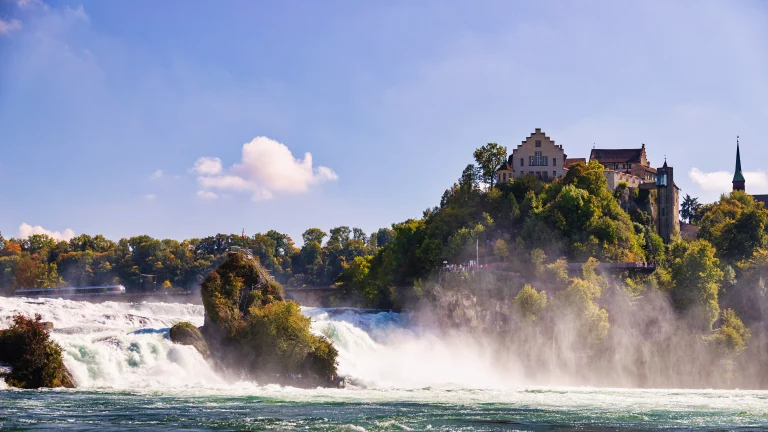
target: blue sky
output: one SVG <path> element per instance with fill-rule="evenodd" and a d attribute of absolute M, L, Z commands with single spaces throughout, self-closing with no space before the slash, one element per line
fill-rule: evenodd
<path fill-rule="evenodd" d="M 539 126 L 564 148 L 569 157 L 587 157 L 592 146 L 621 149 L 646 144 L 652 165 L 661 166 L 666 155 L 682 191 L 710 202 L 730 188 L 737 133 L 740 137 L 749 193 L 768 193 L 765 170 L 768 157 L 768 8 L 762 2 L 574 2 L 454 1 L 320 2 L 76 1 L 0 0 L 0 229 L 7 238 L 35 230 L 29 226 L 61 233 L 101 233 L 113 239 L 140 234 L 181 239 L 217 233 L 283 231 L 298 240 L 305 228 L 351 225 L 370 231 L 412 217 L 420 217 L 459 176 L 475 148 L 493 140 L 511 149 Z"/>

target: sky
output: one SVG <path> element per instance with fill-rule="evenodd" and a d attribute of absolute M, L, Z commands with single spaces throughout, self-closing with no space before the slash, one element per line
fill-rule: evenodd
<path fill-rule="evenodd" d="M 44 232 L 63 239 L 82 233 L 117 239 L 139 234 L 180 239 L 227 233 L 286 232 L 300 243 L 301 232 L 310 227 L 356 226 L 368 232 L 411 218 L 419 218 L 457 180 L 476 148 L 493 141 L 512 149 L 539 127 L 572 157 L 588 157 L 591 148 L 636 148 L 645 143 L 652 166 L 660 167 L 666 157 L 681 191 L 709 203 L 731 188 L 737 134 L 740 138 L 742 159 L 749 193 L 768 193 L 768 104 L 768 3 L 756 1 L 622 1 L 323 1 L 74 1 L 0 0 L 0 231 L 6 238 Z"/>

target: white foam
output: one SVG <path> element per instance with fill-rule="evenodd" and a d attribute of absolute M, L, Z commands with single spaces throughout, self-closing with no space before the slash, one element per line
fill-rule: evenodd
<path fill-rule="evenodd" d="M 516 406 L 558 410 L 562 408 L 640 413 L 658 410 L 720 410 L 733 413 L 745 412 L 763 415 L 766 411 L 768 392 L 758 391 L 608 389 L 530 386 L 515 381 L 515 365 L 496 365 L 479 343 L 435 335 L 426 331 L 411 328 L 406 317 L 393 313 L 366 314 L 352 311 L 340 313 L 325 309 L 303 308 L 303 312 L 313 319 L 313 332 L 329 336 L 339 351 L 339 371 L 361 385 L 352 385 L 345 389 L 301 389 L 239 381 L 231 382 L 219 377 L 193 347 L 174 345 L 167 337 L 169 327 L 182 320 L 198 325 L 203 323 L 203 306 L 159 303 L 123 303 L 111 302 L 95 304 L 57 299 L 36 300 L 17 298 L 1 298 L 0 303 L 0 328 L 9 326 L 14 313 L 41 314 L 44 320 L 54 322 L 53 338 L 63 347 L 65 363 L 81 387 L 98 392 L 112 392 L 115 388 L 150 394 L 175 394 L 180 396 L 223 395 L 229 396 L 248 395 L 298 402 L 424 402 L 463 404 L 502 403 Z M 0 380 L 0 389 L 7 389 L 5 383 Z"/>
<path fill-rule="evenodd" d="M 21 312 L 30 316 L 40 313 L 45 321 L 52 321 L 55 327 L 51 337 L 62 346 L 64 362 L 80 387 L 124 388 L 128 389 L 182 387 L 206 385 L 222 385 L 222 381 L 197 351 L 192 347 L 173 344 L 168 338 L 168 329 L 178 321 L 189 321 L 196 325 L 203 325 L 203 306 L 182 304 L 105 302 L 99 304 L 58 299 L 39 299 L 9 298 L 0 303 L 0 327 L 10 326 L 14 314 Z"/>

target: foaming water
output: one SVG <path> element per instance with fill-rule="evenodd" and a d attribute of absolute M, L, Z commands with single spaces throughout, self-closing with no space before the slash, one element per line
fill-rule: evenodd
<path fill-rule="evenodd" d="M 203 308 L 197 305 L 162 303 L 121 303 L 117 302 L 93 303 L 56 299 L 6 298 L 0 306 L 0 326 L 9 327 L 13 315 L 20 312 L 28 315 L 41 314 L 44 320 L 54 323 L 53 339 L 61 345 L 65 364 L 81 388 L 107 388 L 130 389 L 179 387 L 207 385 L 221 385 L 223 382 L 194 348 L 173 344 L 168 337 L 169 327 L 180 321 L 189 321 L 196 325 L 203 325 Z"/>
<path fill-rule="evenodd" d="M 344 309 L 338 310 L 305 308 L 303 312 L 313 319 L 312 331 L 329 336 L 339 351 L 339 373 L 368 388 L 399 388 L 403 389 L 434 388 L 457 388 L 486 389 L 512 385 L 512 365 L 506 365 L 509 369 L 495 363 L 489 349 L 480 341 L 469 340 L 465 337 L 442 334 L 411 326 L 408 317 L 394 312 L 362 313 L 356 310 Z"/>
<path fill-rule="evenodd" d="M 203 306 L 185 304 L 108 302 L 97 304 L 57 299 L 0 298 L 0 328 L 9 326 L 14 313 L 39 314 L 54 324 L 53 338 L 63 347 L 65 362 L 78 383 L 78 389 L 35 392 L 10 389 L 0 381 L 0 428 L 37 429 L 57 424 L 61 427 L 158 430 L 194 428 L 281 430 L 551 430 L 575 427 L 597 430 L 626 429 L 714 428 L 768 428 L 768 392 L 750 391 L 612 389 L 532 386 L 516 381 L 515 364 L 498 363 L 482 343 L 418 328 L 405 315 L 389 312 L 368 313 L 360 310 L 302 308 L 312 320 L 312 331 L 330 337 L 339 352 L 339 371 L 353 384 L 344 389 L 301 389 L 248 382 L 232 382 L 218 375 L 193 348 L 173 344 L 168 338 L 169 327 L 181 320 L 203 325 Z"/>

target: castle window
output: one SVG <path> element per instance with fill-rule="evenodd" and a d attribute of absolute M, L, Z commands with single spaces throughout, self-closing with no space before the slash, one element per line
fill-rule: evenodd
<path fill-rule="evenodd" d="M 547 156 L 543 156 L 541 151 L 537 151 L 536 153 L 535 151 L 535 156 L 529 156 L 529 165 L 532 166 L 547 166 L 548 164 L 548 158 Z"/>
<path fill-rule="evenodd" d="M 557 176 L 557 172 L 555 171 L 553 171 L 553 178 L 556 178 Z"/>
<path fill-rule="evenodd" d="M 503 181 L 506 181 L 507 177 L 507 174 L 505 173 L 503 173 Z"/>
<path fill-rule="evenodd" d="M 552 160 L 553 162 L 552 166 L 556 166 L 556 158 L 555 156 Z"/>
<path fill-rule="evenodd" d="M 524 166 L 524 158 L 520 158 L 520 165 L 521 167 Z"/>
<path fill-rule="evenodd" d="M 536 140 L 535 143 L 535 147 L 540 148 L 541 146 L 541 140 Z"/>

